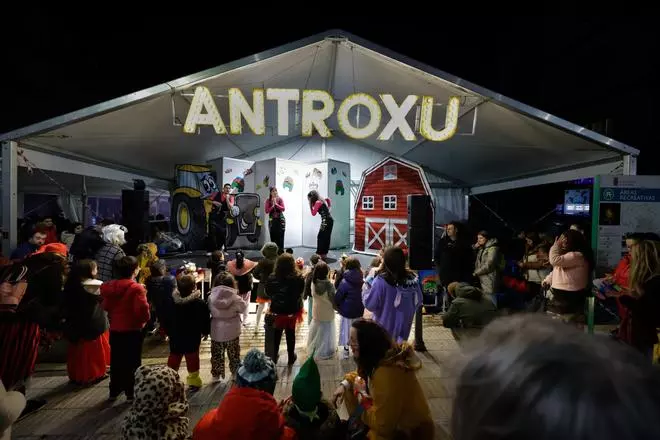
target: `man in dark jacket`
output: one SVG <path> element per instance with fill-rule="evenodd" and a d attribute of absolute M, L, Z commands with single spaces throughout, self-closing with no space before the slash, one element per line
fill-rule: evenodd
<path fill-rule="evenodd" d="M 474 265 L 474 256 L 469 242 L 469 238 L 464 236 L 464 232 L 461 225 L 457 222 L 453 222 L 447 225 L 446 233 L 441 239 L 435 251 L 435 262 L 437 269 L 440 283 L 445 287 L 454 282 L 471 282 Z"/>

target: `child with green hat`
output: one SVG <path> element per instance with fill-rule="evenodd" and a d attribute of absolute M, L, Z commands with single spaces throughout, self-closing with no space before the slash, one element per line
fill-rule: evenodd
<path fill-rule="evenodd" d="M 338 438 L 337 434 L 341 432 L 342 426 L 340 419 L 334 406 L 322 396 L 320 375 L 318 367 L 314 359 L 314 353 L 312 353 L 301 367 L 292 385 L 292 395 L 280 403 L 287 426 L 295 430 L 298 436 L 298 440 L 321 440 Z"/>

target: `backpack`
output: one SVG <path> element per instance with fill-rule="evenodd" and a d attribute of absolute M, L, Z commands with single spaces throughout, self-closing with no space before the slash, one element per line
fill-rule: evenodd
<path fill-rule="evenodd" d="M 16 266 L 12 265 L 5 268 L 1 284 L 0 285 L 0 313 L 16 313 L 18 307 L 26 292 L 28 284 L 26 277 L 28 270 L 26 266 L 20 266 L 20 270 L 16 270 Z"/>

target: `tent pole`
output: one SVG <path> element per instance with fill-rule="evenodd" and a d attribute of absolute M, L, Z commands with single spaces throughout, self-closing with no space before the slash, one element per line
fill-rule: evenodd
<path fill-rule="evenodd" d="M 18 226 L 17 222 L 18 214 L 17 192 L 18 188 L 18 146 L 17 142 L 11 141 L 2 142 L 2 168 L 1 172 L 2 180 L 2 202 L 1 206 L 2 220 L 2 254 L 8 258 L 12 251 L 17 246 L 18 236 Z"/>
<path fill-rule="evenodd" d="M 81 222 L 84 228 L 88 226 L 88 197 L 86 185 L 86 176 L 83 175 L 81 182 L 82 186 L 81 199 Z"/>

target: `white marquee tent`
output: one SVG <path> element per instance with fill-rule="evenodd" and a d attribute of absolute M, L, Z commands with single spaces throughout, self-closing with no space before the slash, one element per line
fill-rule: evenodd
<path fill-rule="evenodd" d="M 612 173 L 635 174 L 638 150 L 616 141 L 468 82 L 342 31 L 333 30 L 185 77 L 1 135 L 4 250 L 15 244 L 18 182 L 17 168 L 26 165 L 24 158 L 42 170 L 64 172 L 130 184 L 133 179 L 143 179 L 150 188 L 167 190 L 176 163 L 203 163 L 221 156 L 259 160 L 274 157 L 307 161 L 329 158 L 350 162 L 353 183 L 357 184 L 363 171 L 385 156 L 393 155 L 422 164 L 434 189 L 439 215 L 464 216 L 466 210 L 465 195 L 470 191 L 475 194 Z M 266 135 L 217 135 L 207 126 L 194 135 L 184 134 L 182 129 L 195 87 L 206 86 L 215 95 L 222 118 L 228 122 L 227 107 L 223 102 L 229 88 L 238 86 L 247 96 L 252 88 L 326 89 L 338 103 L 353 92 L 364 92 L 376 97 L 381 93 L 391 93 L 399 103 L 409 94 L 431 96 L 440 104 L 446 104 L 451 96 L 460 96 L 459 126 L 455 136 L 445 142 L 407 141 L 397 134 L 387 141 L 371 138 L 359 141 L 343 136 L 334 117 L 328 120 L 333 138 L 301 137 L 299 106 L 291 106 L 289 137 L 278 136 L 274 101 L 266 101 Z M 411 127 L 416 125 L 414 110 L 408 116 Z M 357 123 L 359 116 L 354 113 L 350 117 Z M 384 116 L 381 125 L 389 121 Z"/>

